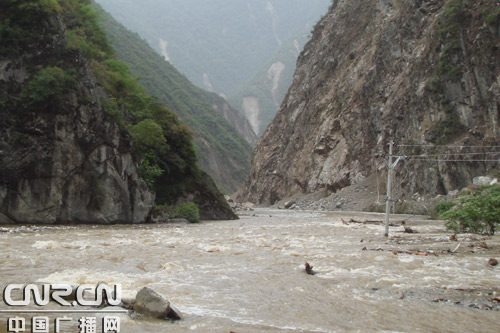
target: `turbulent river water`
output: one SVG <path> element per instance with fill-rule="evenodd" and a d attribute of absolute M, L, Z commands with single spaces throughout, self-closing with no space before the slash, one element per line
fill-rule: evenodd
<path fill-rule="evenodd" d="M 450 240 L 441 222 L 393 215 L 393 226 L 389 240 L 383 237 L 384 227 L 374 222 L 362 223 L 356 222 L 384 220 L 381 214 L 300 212 L 263 209 L 252 212 L 237 221 L 206 222 L 197 224 L 25 227 L 7 227 L 0 234 L 0 284 L 2 288 L 11 283 L 27 284 L 37 282 L 83 284 L 104 281 L 110 284 L 120 284 L 124 295 L 132 296 L 144 286 L 149 286 L 170 300 L 183 314 L 183 319 L 176 322 L 147 319 L 133 319 L 125 314 L 121 315 L 121 332 L 266 332 L 294 330 L 306 332 L 385 331 L 408 332 L 499 332 L 500 313 L 497 307 L 482 305 L 499 295 L 500 268 L 487 265 L 490 256 L 500 256 L 499 238 L 473 235 L 457 235 L 458 241 Z M 72 314 L 73 322 L 64 322 L 64 332 L 78 332 L 78 314 Z M 0 332 L 5 332 L 8 314 L 0 312 Z M 416 233 L 403 233 L 399 222 L 408 218 L 406 222 Z M 317 275 L 305 275 L 304 265 L 306 261 L 313 265 Z M 2 301 L 0 309 L 9 309 Z M 480 246 L 486 241 L 488 249 Z"/>

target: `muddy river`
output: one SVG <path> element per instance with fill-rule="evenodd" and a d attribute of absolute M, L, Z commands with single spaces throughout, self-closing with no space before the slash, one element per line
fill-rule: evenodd
<path fill-rule="evenodd" d="M 10 283 L 27 284 L 37 282 L 83 284 L 104 281 L 110 284 L 120 284 L 125 296 L 132 296 L 145 285 L 165 296 L 182 312 L 183 320 L 174 322 L 132 317 L 120 313 L 121 332 L 264 332 L 287 331 L 312 332 L 500 332 L 500 313 L 497 299 L 500 295 L 500 267 L 488 265 L 489 258 L 500 258 L 500 237 L 460 234 L 453 240 L 441 222 L 406 216 L 393 216 L 390 237 L 385 239 L 381 214 L 302 212 L 262 209 L 251 212 L 237 221 L 205 222 L 198 224 L 181 224 L 109 226 L 0 227 L 0 285 L 2 290 Z M 82 314 L 74 313 L 66 315 L 74 320 L 62 322 L 62 332 L 79 332 L 78 321 Z M 7 320 L 14 314 L 0 313 L 0 332 L 6 332 Z M 317 275 L 309 275 L 304 272 L 305 261 L 313 265 Z M 32 314 L 16 315 L 27 318 L 27 332 Z M 404 233 L 403 220 L 413 233 Z M 12 309 L 1 302 L 0 310 Z M 58 314 L 47 314 L 52 321 Z"/>

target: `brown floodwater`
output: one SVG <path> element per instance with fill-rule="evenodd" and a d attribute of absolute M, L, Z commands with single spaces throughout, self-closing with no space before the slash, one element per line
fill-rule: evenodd
<path fill-rule="evenodd" d="M 406 216 L 394 216 L 389 240 L 383 237 L 384 226 L 374 223 L 362 224 L 355 221 L 383 221 L 383 214 L 304 212 L 259 209 L 236 221 L 205 222 L 198 224 L 24 227 L 5 227 L 0 231 L 0 286 L 2 290 L 10 283 L 27 284 L 37 282 L 83 284 L 104 281 L 110 284 L 120 284 L 125 296 L 132 296 L 146 285 L 166 297 L 183 315 L 182 321 L 172 322 L 149 319 L 132 319 L 126 314 L 120 314 L 121 332 L 261 332 L 288 331 L 311 332 L 499 332 L 500 314 L 492 299 L 499 296 L 500 268 L 487 265 L 489 257 L 500 256 L 500 238 L 460 234 L 457 241 L 450 239 L 441 222 Z M 72 314 L 73 321 L 64 322 L 64 332 L 78 332 L 78 320 L 82 315 Z M 8 314 L 0 312 L 0 332 L 5 332 Z M 305 261 L 313 265 L 317 275 L 304 274 Z M 416 233 L 405 233 L 399 224 L 403 219 Z M 474 244 L 486 241 L 488 249 Z M 0 310 L 12 309 L 0 302 Z M 29 319 L 34 315 L 19 314 Z"/>

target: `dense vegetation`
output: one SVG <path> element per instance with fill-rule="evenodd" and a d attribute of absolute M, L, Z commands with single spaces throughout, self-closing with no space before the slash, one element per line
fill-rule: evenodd
<path fill-rule="evenodd" d="M 139 81 L 147 90 L 151 94 L 155 96 L 164 103 L 184 121 L 189 125 L 195 135 L 194 142 L 196 146 L 201 167 L 212 176 L 219 186 L 227 192 L 235 191 L 243 182 L 249 170 L 251 147 L 228 122 L 222 115 L 218 114 L 208 101 L 207 92 L 196 87 L 192 84 L 169 63 L 136 34 L 129 31 L 116 22 L 109 14 L 102 12 L 101 17 L 101 22 L 119 58 L 130 64 L 131 73 L 140 77 Z M 218 174 L 211 170 L 212 159 L 217 161 L 217 167 L 222 171 Z"/>
<path fill-rule="evenodd" d="M 8 107 L 14 96 L 16 105 L 22 105 L 25 110 L 33 112 L 60 112 L 65 109 L 61 106 L 69 96 L 66 94 L 76 89 L 77 83 L 81 78 L 79 56 L 83 55 L 97 79 L 105 90 L 107 98 L 103 97 L 101 102 L 106 112 L 131 133 L 135 143 L 135 153 L 140 162 L 139 174 L 158 195 L 159 203 L 173 203 L 199 176 L 196 154 L 191 141 L 192 135 L 187 126 L 179 121 L 176 115 L 171 112 L 162 104 L 147 94 L 136 78 L 131 75 L 127 64 L 117 59 L 98 21 L 98 13 L 91 0 L 40 0 L 5 0 L 0 4 L 0 34 L 2 42 L 0 49 L 0 57 L 9 58 L 23 57 L 28 64 L 28 77 L 20 91 L 8 91 L 8 95 L 3 94 L 1 105 Z M 45 52 L 42 59 L 31 59 L 37 56 L 33 50 L 40 50 L 47 47 L 54 47 L 50 52 Z M 61 24 L 65 27 L 66 36 L 60 36 Z M 78 100 L 82 105 L 90 101 Z"/>
<path fill-rule="evenodd" d="M 57 0 L 24 1 L 14 0 L 3 0 L 0 3 L 0 37 L 2 42 L 0 48 L 0 56 L 14 55 L 18 55 L 22 54 L 23 50 L 26 45 L 32 45 L 38 42 L 48 42 L 55 32 L 52 28 L 42 33 L 38 31 L 40 27 L 33 23 L 41 23 L 48 13 L 55 13 L 61 9 Z"/>
<path fill-rule="evenodd" d="M 491 234 L 495 233 L 496 226 L 500 224 L 500 185 L 494 185 L 492 186 L 483 186 L 467 190 L 461 192 L 458 199 L 453 202 L 443 202 L 436 204 L 434 210 L 438 218 L 446 219 L 446 227 L 455 232 L 482 232 Z"/>
<path fill-rule="evenodd" d="M 199 210 L 195 203 L 191 202 L 186 203 L 182 203 L 176 206 L 160 205 L 155 208 L 156 215 L 167 215 L 168 218 L 173 219 L 181 218 L 186 220 L 192 223 L 200 222 L 200 217 Z"/>
<path fill-rule="evenodd" d="M 57 45 L 56 37 L 57 29 L 46 21 L 47 16 L 57 13 L 62 9 L 56 0 L 29 1 L 11 0 L 0 1 L 0 58 L 20 58 L 27 48 L 35 48 L 41 45 Z M 71 55 L 62 48 L 58 48 L 56 54 L 44 59 L 44 66 L 28 66 L 26 75 L 30 76 L 23 87 L 8 85 L 2 88 L 2 92 L 0 96 L 0 106 L 10 108 L 15 104 L 27 111 L 34 110 L 41 112 L 55 111 L 62 101 L 60 96 L 75 88 L 75 79 L 76 71 L 73 65 L 66 60 Z M 30 54 L 26 56 L 27 63 L 35 63 L 39 61 L 34 54 Z"/>
<path fill-rule="evenodd" d="M 171 112 L 162 104 L 148 95 L 137 79 L 131 75 L 127 64 L 119 60 L 115 57 L 103 31 L 100 26 L 98 12 L 90 0 L 73 0 L 62 2 L 64 20 L 67 30 L 68 43 L 70 47 L 81 50 L 89 61 L 92 70 L 110 98 L 103 102 L 108 113 L 124 121 L 133 137 L 139 157 L 142 161 L 139 170 L 140 175 L 157 194 L 160 202 L 172 202 L 184 193 L 187 184 L 194 178 L 198 176 L 195 151 L 191 142 L 192 135 L 187 126 L 179 121 L 176 115 Z"/>

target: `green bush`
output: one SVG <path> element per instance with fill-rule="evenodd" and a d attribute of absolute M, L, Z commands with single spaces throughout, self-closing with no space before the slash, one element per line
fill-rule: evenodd
<path fill-rule="evenodd" d="M 153 154 L 148 154 L 142 162 L 138 169 L 139 178 L 143 179 L 150 188 L 153 188 L 157 180 L 165 171 L 154 162 L 150 161 L 155 159 Z"/>
<path fill-rule="evenodd" d="M 110 116 L 119 118 L 121 117 L 121 113 L 119 108 L 115 100 L 114 99 L 106 100 L 102 99 L 101 102 L 102 107 L 104 112 Z"/>
<path fill-rule="evenodd" d="M 455 206 L 442 214 L 441 217 L 447 220 L 446 227 L 455 232 L 476 232 L 474 233 L 484 232 L 493 235 L 495 231 L 495 226 L 500 223 L 500 185 L 484 186 L 472 191 L 469 195 L 462 197 Z"/>
<path fill-rule="evenodd" d="M 443 83 L 440 77 L 441 76 L 436 75 L 434 76 L 428 80 L 426 88 L 427 88 L 427 90 L 432 92 L 439 93 L 443 92 Z"/>
<path fill-rule="evenodd" d="M 199 222 L 200 220 L 199 210 L 196 204 L 192 202 L 188 202 L 190 203 L 183 203 L 179 205 L 176 207 L 171 215 L 172 218 L 184 218 L 190 222 L 193 223 Z"/>
<path fill-rule="evenodd" d="M 25 2 L 19 4 L 19 9 L 24 10 L 42 11 L 48 13 L 56 12 L 57 11 L 61 10 L 61 8 L 57 0 L 39 0 L 37 1 L 23 1 Z"/>
<path fill-rule="evenodd" d="M 452 141 L 456 138 L 464 133 L 465 127 L 460 121 L 458 115 L 454 114 L 448 114 L 446 118 L 438 121 L 432 124 L 428 131 L 428 137 L 429 141 L 433 142 L 439 145 L 447 144 Z"/>
<path fill-rule="evenodd" d="M 152 119 L 146 119 L 131 127 L 130 132 L 133 138 L 135 144 L 142 149 L 149 149 L 147 148 L 160 149 L 167 144 L 166 140 L 163 134 L 163 129 Z"/>
<path fill-rule="evenodd" d="M 386 211 L 386 205 L 381 203 L 372 203 L 367 209 L 368 212 L 383 213 Z"/>
<path fill-rule="evenodd" d="M 456 203 L 448 201 L 443 201 L 435 204 L 433 208 L 431 209 L 430 214 L 432 218 L 439 218 L 445 213 L 455 206 Z"/>
<path fill-rule="evenodd" d="M 2 0 L 0 3 L 0 56 L 5 56 L 10 57 L 19 56 L 26 51 L 26 47 L 37 44 L 41 46 L 51 42 L 52 36 L 56 32 L 55 27 L 47 26 L 46 22 L 47 16 L 59 12 L 61 8 L 57 0 Z M 43 24 L 44 28 L 40 29 Z"/>
<path fill-rule="evenodd" d="M 489 24 L 492 25 L 497 25 L 500 20 L 500 10 L 489 15 L 488 16 L 485 21 Z"/>
<path fill-rule="evenodd" d="M 105 34 L 98 23 L 99 13 L 93 6 L 91 1 L 87 0 L 67 0 L 60 2 L 63 9 L 63 17 L 67 30 L 66 36 L 68 41 L 68 46 L 73 49 L 78 49 L 84 54 L 87 59 L 92 59 L 100 61 L 106 60 L 113 52 L 107 41 Z"/>
<path fill-rule="evenodd" d="M 53 67 L 47 67 L 40 70 L 31 78 L 22 92 L 21 95 L 27 107 L 35 107 L 40 108 L 55 107 L 61 102 L 64 97 L 64 93 L 76 86 L 76 82 L 71 74 L 61 68 L 55 66 Z"/>

